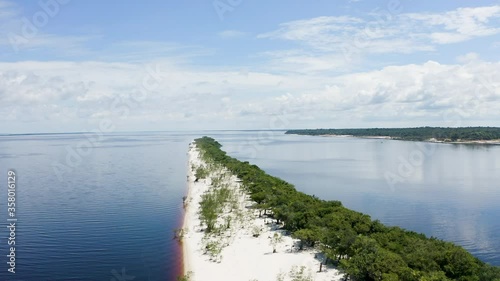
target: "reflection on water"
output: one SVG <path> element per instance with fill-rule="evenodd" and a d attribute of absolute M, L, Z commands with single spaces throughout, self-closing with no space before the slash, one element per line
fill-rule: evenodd
<path fill-rule="evenodd" d="M 374 139 L 299 136 L 277 134 L 259 143 L 259 137 L 233 134 L 218 137 L 230 155 L 256 164 L 270 173 L 293 183 L 299 190 L 318 196 L 323 199 L 341 200 L 346 207 L 369 214 L 387 224 L 399 226 L 460 244 L 483 260 L 492 264 L 500 265 L 500 203 L 500 172 L 500 146 L 428 143 Z M 398 179 L 391 182 L 391 175 Z"/>
<path fill-rule="evenodd" d="M 408 171 L 400 174 L 401 164 L 415 156 L 415 151 L 423 150 L 421 143 L 372 139 L 311 137 L 287 135 L 280 132 L 205 131 L 193 132 L 125 133 L 107 135 L 74 167 L 64 172 L 63 181 L 59 182 L 52 168 L 53 162 L 66 163 L 67 150 L 86 138 L 80 134 L 0 136 L 0 170 L 4 173 L 11 168 L 16 169 L 18 176 L 18 270 L 15 277 L 0 269 L 0 280 L 110 280 L 123 273 L 138 280 L 174 280 L 180 266 L 179 246 L 172 238 L 172 231 L 179 226 L 182 213 L 182 197 L 186 191 L 187 148 L 190 141 L 203 135 L 211 135 L 221 142 L 230 155 L 257 164 L 268 172 L 295 184 L 298 189 L 325 199 L 341 200 L 345 206 L 368 214 L 390 225 L 398 225 L 460 244 L 485 261 L 500 265 L 500 224 L 499 218 L 500 146 L 485 146 L 425 144 L 432 151 Z M 0 264 L 6 265 L 7 243 L 0 243 Z M 386 176 L 389 172 L 404 178 L 391 186 L 387 183 Z M 1 207 L 6 201 L 6 192 L 0 192 Z M 6 229 L 2 229 L 2 237 L 7 237 Z M 6 217 L 6 208 L 1 211 Z"/>
<path fill-rule="evenodd" d="M 180 226 L 182 210 L 181 199 L 186 190 L 185 180 L 187 143 L 195 136 L 173 133 L 150 133 L 146 134 L 115 134 L 107 136 L 72 166 L 67 163 L 68 148 L 75 148 L 78 143 L 87 139 L 83 134 L 0 136 L 0 169 L 3 175 L 10 168 L 15 168 L 18 175 L 18 205 L 17 254 L 16 275 L 10 275 L 5 268 L 0 271 L 0 280 L 122 280 L 117 277 L 133 276 L 135 280 L 174 280 L 181 266 L 179 245 L 172 238 L 173 229 Z M 63 170 L 62 182 L 59 181 L 52 167 L 55 162 L 65 165 L 70 168 Z M 6 265 L 7 243 L 0 243 L 0 264 Z M 0 206 L 5 206 L 7 192 L 0 192 Z M 6 209 L 1 208 L 2 217 L 6 216 Z M 7 234 L 4 228 L 0 232 L 4 238 Z"/>

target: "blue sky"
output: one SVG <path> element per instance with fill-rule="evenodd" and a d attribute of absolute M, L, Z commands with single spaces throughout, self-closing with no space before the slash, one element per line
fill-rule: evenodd
<path fill-rule="evenodd" d="M 500 1 L 421 1 L 411 0 L 367 1 L 256 1 L 239 0 L 145 1 L 96 1 L 58 0 L 20 1 L 0 0 L 0 133 L 87 131 L 97 130 L 103 122 L 111 123 L 114 131 L 206 129 L 264 129 L 338 127 L 367 127 L 500 125 Z"/>

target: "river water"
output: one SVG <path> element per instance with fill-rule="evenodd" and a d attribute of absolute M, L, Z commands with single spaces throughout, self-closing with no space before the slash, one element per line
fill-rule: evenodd
<path fill-rule="evenodd" d="M 116 133 L 100 137 L 81 134 L 61 134 L 0 136 L 0 169 L 1 173 L 0 212 L 7 226 L 7 170 L 14 169 L 16 176 L 16 274 L 9 273 L 7 263 L 9 230 L 2 226 L 0 249 L 0 280 L 174 280 L 182 268 L 180 245 L 173 238 L 173 230 L 182 224 L 182 197 L 186 192 L 187 151 L 189 141 L 206 134 L 217 139 L 231 156 L 254 163 L 270 173 L 294 184 L 297 189 L 324 199 L 341 200 L 346 207 L 366 213 L 388 225 L 396 225 L 458 243 L 484 261 L 500 265 L 500 169 L 500 146 L 433 144 L 375 139 L 318 137 L 286 135 L 282 132 L 234 131 L 205 131 L 200 132 L 166 132 Z"/>

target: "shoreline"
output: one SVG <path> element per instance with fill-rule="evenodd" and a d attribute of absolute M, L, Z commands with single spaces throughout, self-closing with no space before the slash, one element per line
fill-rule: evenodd
<path fill-rule="evenodd" d="M 370 279 L 407 280 L 411 271 L 414 279 L 457 279 L 492 280 L 500 277 L 500 269 L 483 262 L 458 245 L 398 227 L 387 226 L 365 214 L 344 207 L 340 201 L 326 201 L 296 190 L 292 184 L 271 175 L 247 161 L 243 162 L 226 154 L 219 142 L 210 137 L 204 136 L 196 139 L 194 143 L 200 148 L 199 154 L 205 163 L 199 161 L 197 149 L 190 149 L 191 161 L 201 166 L 191 165 L 190 174 L 198 178 L 190 181 L 191 194 L 186 224 L 190 228 L 186 229 L 187 272 L 193 271 L 194 275 L 183 276 L 180 280 L 208 280 L 289 281 L 294 280 L 339 281 L 347 277 L 358 280 Z M 440 267 L 420 267 L 422 260 Z M 456 254 L 463 258 L 457 260 L 448 258 Z M 454 270 L 458 268 L 474 270 Z M 343 269 L 338 271 L 337 264 Z"/>
<path fill-rule="evenodd" d="M 224 281 L 245 280 L 275 280 L 282 276 L 284 281 L 290 280 L 290 272 L 304 267 L 304 274 L 312 277 L 317 281 L 341 281 L 344 275 L 334 267 L 323 265 L 322 272 L 318 272 L 322 261 L 322 254 L 316 248 L 305 248 L 301 250 L 297 249 L 298 240 L 291 237 L 275 223 L 273 219 L 266 216 L 259 217 L 259 211 L 251 207 L 254 203 L 250 201 L 249 196 L 242 188 L 239 180 L 221 167 L 210 173 L 208 177 L 195 181 L 195 173 L 193 168 L 202 165 L 206 165 L 199 157 L 199 152 L 194 143 L 190 143 L 188 155 L 188 189 L 182 229 L 184 233 L 182 240 L 183 264 L 184 276 L 189 275 L 189 280 L 193 281 L 214 280 Z M 222 183 L 233 191 L 236 204 L 231 206 L 231 210 L 220 214 L 218 222 L 227 221 L 228 217 L 232 225 L 218 234 L 206 234 L 199 218 L 198 210 L 202 194 L 211 190 L 212 181 L 213 177 L 223 178 Z M 217 241 L 218 246 L 215 254 L 207 253 L 207 241 Z M 276 234 L 283 239 L 274 247 L 269 243 Z M 272 253 L 275 248 L 277 253 Z"/>
<path fill-rule="evenodd" d="M 188 157 L 187 167 L 187 192 L 185 202 L 183 202 L 184 206 L 184 214 L 182 227 L 182 231 L 186 234 L 186 230 L 190 228 L 190 217 L 192 221 L 193 212 L 194 212 L 191 202 L 193 195 L 193 188 L 194 174 L 191 168 L 193 164 L 196 164 L 196 161 L 199 160 L 199 156 L 196 152 L 196 147 L 193 141 L 189 145 L 189 149 L 187 153 Z M 182 273 L 183 275 L 187 275 L 191 270 L 189 259 L 189 255 L 190 249 L 186 240 L 182 238 L 182 256 L 183 260 Z"/>
<path fill-rule="evenodd" d="M 452 144 L 468 144 L 491 145 L 500 145 L 500 139 L 490 140 L 472 140 L 464 141 L 456 140 L 458 141 L 444 140 L 440 140 L 433 138 L 428 139 L 424 140 L 417 140 L 405 139 L 397 138 L 389 136 L 362 136 L 346 135 L 324 134 L 322 135 L 308 135 L 311 136 L 328 137 L 343 138 L 347 138 L 349 137 L 354 138 L 373 139 L 377 139 L 398 140 L 402 141 L 425 142 L 435 143 Z"/>

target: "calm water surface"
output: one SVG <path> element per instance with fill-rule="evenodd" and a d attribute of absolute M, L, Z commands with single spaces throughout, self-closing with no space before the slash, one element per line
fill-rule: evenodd
<path fill-rule="evenodd" d="M 173 280 L 181 267 L 179 247 L 172 238 L 173 230 L 181 224 L 182 198 L 186 191 L 187 144 L 194 136 L 171 133 L 150 133 L 146 134 L 115 134 L 106 136 L 77 162 L 74 157 L 69 158 L 75 167 L 65 171 L 60 182 L 51 165 L 55 162 L 67 165 L 68 148 L 75 149 L 86 137 L 80 134 L 5 136 L 0 137 L 0 178 L 4 191 L 0 192 L 0 202 L 2 218 L 6 218 L 6 193 L 7 169 L 14 168 L 17 174 L 17 211 L 18 215 L 17 242 L 17 272 L 14 276 L 6 271 L 7 242 L 4 238 L 0 244 L 0 280 L 92 280 L 96 281 L 107 280 L 119 281 L 128 280 Z M 9 234 L 2 226 L 1 237 L 5 238 Z"/>
<path fill-rule="evenodd" d="M 223 148 L 230 154 L 240 159 L 252 162 L 270 173 L 294 184 L 297 189 L 309 194 L 314 194 L 323 199 L 340 200 L 347 207 L 370 215 L 388 225 L 395 225 L 457 243 L 462 246 L 484 261 L 500 266 L 500 146 L 436 144 L 429 143 L 372 139 L 320 137 L 286 135 L 277 132 L 243 137 L 237 134 L 220 137 Z"/>
<path fill-rule="evenodd" d="M 270 173 L 295 184 L 299 190 L 327 199 L 341 200 L 345 206 L 368 214 L 390 225 L 397 225 L 458 243 L 485 261 L 500 266 L 500 187 L 500 147 L 432 144 L 420 163 L 402 175 L 399 171 L 402 162 L 423 149 L 417 143 L 369 139 L 312 137 L 285 135 L 281 132 L 206 131 L 202 132 L 123 133 L 107 135 L 77 161 L 68 150 L 75 149 L 86 137 L 80 134 L 0 136 L 0 170 L 5 184 L 7 170 L 13 168 L 18 175 L 17 184 L 17 271 L 15 275 L 7 273 L 7 230 L 2 227 L 0 249 L 0 280 L 174 280 L 181 267 L 180 247 L 172 238 L 172 231 L 181 225 L 182 209 L 182 197 L 186 191 L 187 147 L 190 140 L 203 135 L 210 135 L 219 140 L 230 155 L 253 162 Z M 0 212 L 6 223 L 6 192 L 0 192 Z M 70 168 L 61 171 L 61 182 L 52 168 L 54 163 L 63 164 Z M 388 174 L 400 176 L 401 181 L 391 185 L 385 180 Z M 68 158 L 75 167 L 69 167 Z"/>

